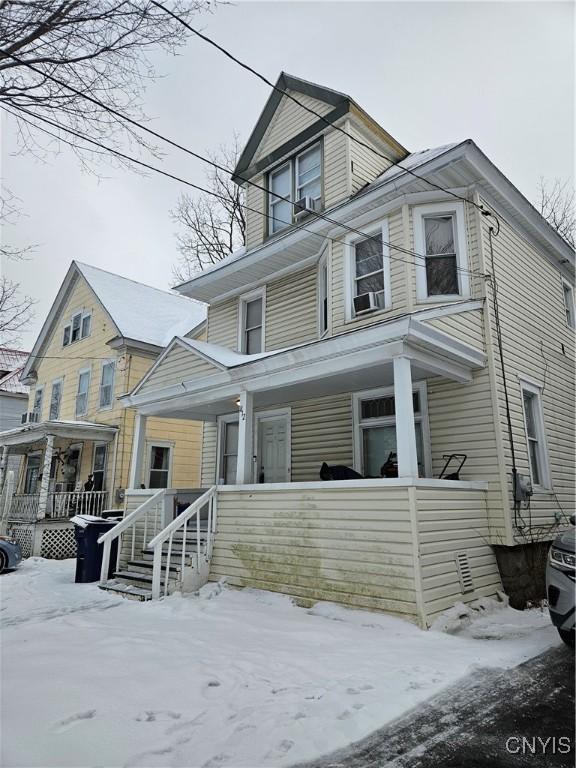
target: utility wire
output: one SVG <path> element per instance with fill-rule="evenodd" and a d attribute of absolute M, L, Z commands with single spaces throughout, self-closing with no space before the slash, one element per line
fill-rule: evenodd
<path fill-rule="evenodd" d="M 287 97 L 306 111 L 314 115 L 328 126 L 340 132 L 361 146 L 367 149 L 381 158 L 388 161 L 393 165 L 401 169 L 418 179 L 443 192 L 472 205 L 484 213 L 486 209 L 481 205 L 442 186 L 418 174 L 411 169 L 394 160 L 374 147 L 351 134 L 341 127 L 334 124 L 310 107 L 306 105 L 290 93 L 278 86 L 252 67 L 239 59 L 218 43 L 193 27 L 176 13 L 168 8 L 157 0 L 150 0 L 151 4 L 161 9 L 198 37 L 214 47 L 235 63 L 255 76 L 275 91 Z"/>
<path fill-rule="evenodd" d="M 229 169 L 213 160 L 198 153 L 159 133 L 89 95 L 28 63 L 24 60 L 10 53 L 6 55 L 40 75 L 66 88 L 76 95 L 96 105 L 112 114 L 118 118 L 219 170 L 226 173 L 233 174 L 233 169 Z M 371 237 L 360 230 L 340 222 L 324 214 L 314 211 L 314 216 L 344 229 L 363 238 Z M 289 198 L 274 194 L 269 188 L 242 176 L 237 176 L 248 184 L 291 205 L 294 209 L 298 205 Z M 12 108 L 20 109 L 35 118 L 39 119 L 91 142 L 95 142 L 61 124 L 50 122 L 45 118 L 18 105 L 12 105 Z M 418 258 L 425 262 L 426 256 L 406 248 L 383 241 L 383 244 L 401 253 Z M 292 221 L 288 222 L 255 209 L 244 206 L 248 210 L 283 224 L 292 225 Z M 486 276 L 476 271 L 465 269 L 457 266 L 457 271 L 481 277 Z M 97 145 L 106 149 L 134 162 L 142 162 L 122 155 L 117 151 L 102 145 Z M 196 186 L 200 190 L 211 195 L 210 191 Z M 160 169 L 148 166 L 151 169 L 163 173 Z M 226 200 L 225 196 L 220 196 L 220 200 Z M 302 226 L 303 231 L 311 231 Z"/>
<path fill-rule="evenodd" d="M 150 170 L 218 199 L 226 202 L 226 197 L 143 161 L 132 157 L 116 149 L 103 144 L 68 127 L 32 112 L 21 106 L 13 105 L 11 109 L 15 109 L 56 128 L 62 130 L 123 159 Z M 405 248 L 383 241 L 383 245 L 414 257 L 421 259 L 424 263 L 419 263 L 388 254 L 387 258 L 393 261 L 397 261 L 424 268 L 426 267 L 425 256 Z M 71 143 L 30 121 L 23 118 L 4 106 L 0 105 L 4 111 L 58 140 L 71 145 Z M 375 236 L 361 231 L 319 214 L 322 219 L 341 227 L 365 239 L 370 239 Z M 320 238 L 323 242 L 327 240 L 339 244 L 343 243 L 338 239 L 320 234 L 302 225 L 295 226 L 291 231 L 302 230 Z M 259 209 L 243 206 L 248 210 L 269 219 L 273 219 L 279 223 L 291 224 Z M 482 273 L 457 267 L 454 268 L 460 272 L 481 277 L 487 277 Z M 348 244 L 351 248 L 354 244 Z"/>

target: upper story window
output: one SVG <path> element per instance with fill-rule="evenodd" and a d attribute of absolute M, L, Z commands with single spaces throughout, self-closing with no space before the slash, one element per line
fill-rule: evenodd
<path fill-rule="evenodd" d="M 323 336 L 328 332 L 329 318 L 328 283 L 328 264 L 326 252 L 321 258 L 319 265 L 318 278 L 318 300 L 319 322 L 319 336 Z"/>
<path fill-rule="evenodd" d="M 574 290 L 572 285 L 564 280 L 562 281 L 566 321 L 567 325 L 572 329 L 576 328 L 575 304 L 574 301 Z"/>
<path fill-rule="evenodd" d="M 100 389 L 100 408 L 111 408 L 113 401 L 113 396 L 115 373 L 115 360 L 103 361 L 102 367 Z"/>
<path fill-rule="evenodd" d="M 371 228 L 365 228 L 369 237 L 362 239 L 347 238 L 346 243 L 348 254 L 347 262 L 349 273 L 348 285 L 349 293 L 346 303 L 347 320 L 378 310 L 391 308 L 390 261 L 388 243 L 388 223 L 385 219 L 381 224 Z"/>
<path fill-rule="evenodd" d="M 317 143 L 289 160 L 281 166 L 268 174 L 269 204 L 269 222 L 268 227 L 269 233 L 273 234 L 291 225 L 294 221 L 294 203 L 307 197 L 311 199 L 311 203 L 314 209 L 319 208 L 322 195 L 322 155 L 321 144 Z"/>
<path fill-rule="evenodd" d="M 90 376 L 91 374 L 90 369 L 86 369 L 79 372 L 77 396 L 76 397 L 76 406 L 75 413 L 76 417 L 85 416 L 88 411 L 88 403 L 90 380 Z"/>
<path fill-rule="evenodd" d="M 421 301 L 455 299 L 468 296 L 470 291 L 469 286 L 468 265 L 465 235 L 464 208 L 462 203 L 441 203 L 414 207 L 414 235 L 415 249 L 419 256 L 414 258 L 416 277 L 417 298 Z"/>
<path fill-rule="evenodd" d="M 33 411 L 35 421 L 40 421 L 42 412 L 43 396 L 43 387 L 37 387 L 34 394 Z"/>
<path fill-rule="evenodd" d="M 527 382 L 521 382 L 521 388 L 526 438 L 531 479 L 534 486 L 545 488 L 550 488 L 548 461 L 545 443 L 544 428 L 540 388 Z"/>
<path fill-rule="evenodd" d="M 257 354 L 264 351 L 264 327 L 265 305 L 265 295 L 263 291 L 259 291 L 240 298 L 240 328 L 239 351 L 245 354 Z"/>
<path fill-rule="evenodd" d="M 49 420 L 58 420 L 60 416 L 60 411 L 62 395 L 63 381 L 61 378 L 53 382 L 50 401 Z"/>
<path fill-rule="evenodd" d="M 72 316 L 71 322 L 66 325 L 63 330 L 63 339 L 62 343 L 64 347 L 81 339 L 88 337 L 91 331 L 91 312 L 78 312 Z"/>

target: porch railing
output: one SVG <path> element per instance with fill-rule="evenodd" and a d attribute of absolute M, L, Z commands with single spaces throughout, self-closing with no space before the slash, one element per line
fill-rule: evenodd
<path fill-rule="evenodd" d="M 211 558 L 214 535 L 216 528 L 216 511 L 217 487 L 213 486 L 191 504 L 148 543 L 147 549 L 154 552 L 152 580 L 152 599 L 159 599 L 161 591 L 161 576 L 164 569 L 164 597 L 168 594 L 169 577 L 172 557 L 181 561 L 177 579 L 182 590 L 188 558 L 192 560 L 192 567 L 198 577 L 203 567 L 208 565 Z M 174 542 L 181 548 L 174 556 L 172 551 Z M 206 515 L 201 516 L 206 507 Z M 167 549 L 165 553 L 164 546 L 167 542 Z"/>
<path fill-rule="evenodd" d="M 49 519 L 66 519 L 78 514 L 100 515 L 107 507 L 108 501 L 108 491 L 75 491 L 71 492 L 57 492 L 49 493 L 45 513 L 45 517 Z M 13 494 L 11 499 L 7 502 L 9 506 L 6 519 L 10 521 L 27 522 L 35 522 L 42 513 L 39 506 L 40 494 L 34 494 Z"/>

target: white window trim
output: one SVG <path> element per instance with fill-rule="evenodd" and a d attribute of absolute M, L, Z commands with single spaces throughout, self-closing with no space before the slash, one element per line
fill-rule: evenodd
<path fill-rule="evenodd" d="M 291 475 L 292 449 L 291 439 L 292 421 L 291 415 L 292 411 L 291 407 L 280 408 L 255 412 L 254 417 L 253 444 L 253 451 L 255 459 L 253 466 L 253 482 L 258 484 L 259 449 L 258 442 L 259 426 L 259 422 L 268 419 L 285 418 L 287 422 L 287 468 L 288 482 L 290 481 Z"/>
<path fill-rule="evenodd" d="M 546 493 L 552 489 L 548 450 L 542 404 L 542 386 L 534 383 L 524 378 L 520 378 L 520 391 L 521 405 L 524 429 L 525 443 L 527 455 L 527 461 L 530 477 L 534 491 Z M 535 419 L 538 438 L 538 451 L 540 462 L 541 483 L 536 485 L 533 481 L 532 470 L 530 458 L 529 441 L 527 429 L 526 416 L 524 408 L 524 393 L 525 391 L 535 395 Z"/>
<path fill-rule="evenodd" d="M 418 257 L 414 257 L 415 263 L 423 266 L 414 266 L 416 277 L 416 293 L 418 303 L 424 303 L 454 301 L 470 297 L 470 281 L 468 271 L 469 267 L 466 240 L 466 228 L 464 204 L 460 202 L 446 202 L 444 203 L 434 203 L 413 207 L 414 242 L 416 253 L 425 256 L 424 218 L 436 214 L 441 215 L 452 214 L 455 218 L 456 229 L 455 238 L 457 275 L 460 290 L 459 294 L 439 294 L 428 297 L 425 261 Z"/>
<path fill-rule="evenodd" d="M 44 392 L 45 388 L 43 384 L 35 388 L 33 401 L 32 402 L 32 413 L 36 413 L 35 405 L 37 394 L 40 393 L 40 397 L 38 409 L 38 421 L 41 421 L 42 417 L 43 410 L 44 404 Z"/>
<path fill-rule="evenodd" d="M 80 331 L 80 340 L 91 337 L 92 325 L 92 311 L 82 312 Z M 86 318 L 90 318 L 89 332 L 84 336 L 82 332 L 83 330 L 84 322 Z"/>
<path fill-rule="evenodd" d="M 352 393 L 354 458 L 354 469 L 363 475 L 362 448 L 362 420 L 360 414 L 361 400 L 379 397 L 388 397 L 394 394 L 394 386 L 380 388 Z M 427 387 L 426 381 L 420 382 L 413 382 L 413 392 L 419 392 L 420 408 L 420 415 L 417 420 L 421 423 L 424 456 L 425 477 L 432 478 L 432 466 Z M 393 417 L 382 418 L 382 423 L 389 424 L 395 421 Z M 374 425 L 377 426 L 378 419 L 374 419 Z"/>
<path fill-rule="evenodd" d="M 345 318 L 347 323 L 359 319 L 363 319 L 389 311 L 392 307 L 390 257 L 389 238 L 389 225 L 388 218 L 381 220 L 363 228 L 363 230 L 368 237 L 381 233 L 383 244 L 384 307 L 374 311 L 368 315 L 361 315 L 358 319 L 354 313 L 353 302 L 356 273 L 355 262 L 355 244 L 368 238 L 352 234 L 348 235 L 344 240 L 345 254 Z"/>
<path fill-rule="evenodd" d="M 77 310 L 72 313 L 70 317 L 70 321 L 65 324 L 62 337 L 62 346 L 66 347 L 90 337 L 92 332 L 92 310 Z M 74 340 L 72 338 L 73 321 L 76 317 L 80 317 L 79 334 L 78 339 Z M 85 317 L 90 317 L 90 327 L 89 332 L 86 336 L 82 336 L 82 330 Z M 64 333 L 66 328 L 70 327 L 70 338 L 68 344 L 64 344 Z"/>
<path fill-rule="evenodd" d="M 330 270 L 329 249 L 325 248 L 319 259 L 317 274 L 317 296 L 318 318 L 318 338 L 321 339 L 328 335 L 331 330 L 331 299 Z M 324 268 L 326 269 L 326 288 L 327 310 L 327 325 L 326 329 L 322 330 L 322 322 L 323 314 L 322 307 L 321 284 L 321 275 Z"/>
<path fill-rule="evenodd" d="M 216 469 L 216 484 L 220 485 L 224 485 L 223 481 L 224 479 L 221 474 L 223 466 L 224 434 L 224 428 L 227 423 L 239 422 L 239 412 L 218 416 L 217 421 L 217 436 Z"/>
<path fill-rule="evenodd" d="M 576 329 L 576 313 L 574 287 L 568 280 L 562 278 L 562 296 L 565 309 L 565 313 L 566 317 L 565 322 L 567 326 L 572 329 Z M 568 289 L 571 297 L 571 303 L 569 306 L 566 302 L 566 296 L 565 289 Z"/>
<path fill-rule="evenodd" d="M 246 304 L 258 298 L 262 298 L 262 320 L 261 343 L 261 352 L 264 352 L 266 348 L 266 338 L 265 334 L 266 326 L 266 287 L 264 286 L 251 292 L 243 294 L 239 297 L 238 310 L 238 338 L 237 345 L 238 351 L 242 354 L 247 354 L 245 350 L 245 332 Z"/>
<path fill-rule="evenodd" d="M 323 141 L 319 140 L 300 150 L 285 160 L 276 167 L 267 172 L 266 176 L 267 196 L 267 209 L 269 217 L 273 217 L 272 206 L 272 177 L 288 167 L 290 172 L 290 189 L 289 200 L 293 203 L 297 200 L 298 184 L 298 161 L 301 156 L 318 147 L 320 151 L 320 197 L 315 199 L 320 200 L 320 208 L 324 197 L 324 154 Z M 286 230 L 295 223 L 293 216 L 293 206 L 290 213 L 290 221 L 275 231 L 272 230 L 272 218 L 268 218 L 266 230 L 268 237 L 272 237 Z"/>
<path fill-rule="evenodd" d="M 114 393 L 116 381 L 115 382 L 116 372 L 116 358 L 110 358 L 102 361 L 100 372 L 100 381 L 98 393 L 98 402 L 100 411 L 107 411 L 112 409 L 114 405 Z M 109 405 L 101 405 L 101 395 L 103 386 L 102 381 L 104 366 L 112 363 L 113 367 L 113 373 L 111 385 L 112 387 L 112 394 L 111 401 Z"/>
<path fill-rule="evenodd" d="M 173 463 L 174 455 L 175 442 L 166 440 L 156 439 L 146 439 L 146 458 L 145 473 L 144 475 L 146 488 L 150 489 L 150 472 L 154 470 L 151 469 L 151 455 L 153 447 L 169 448 L 169 456 L 167 482 L 166 488 L 171 488 L 172 486 Z"/>
<path fill-rule="evenodd" d="M 64 378 L 60 377 L 52 381 L 51 387 L 48 416 L 48 420 L 59 420 L 61 414 L 61 410 L 63 394 Z M 61 384 L 60 399 L 58 407 L 58 414 L 54 417 L 51 416 L 52 397 L 54 386 L 58 384 Z"/>
<path fill-rule="evenodd" d="M 299 163 L 302 156 L 309 153 L 317 148 L 319 151 L 319 168 L 320 194 L 318 197 L 314 198 L 314 200 L 322 200 L 322 177 L 323 167 L 322 146 L 321 142 L 317 142 L 300 152 L 294 157 L 294 190 L 295 202 L 299 199 L 299 190 L 303 185 L 298 185 Z"/>
<path fill-rule="evenodd" d="M 75 405 L 75 417 L 86 416 L 89 411 L 89 402 L 91 379 L 91 368 L 86 368 L 78 370 L 78 378 L 76 390 Z M 79 387 L 80 383 L 81 376 L 86 373 L 88 374 L 87 396 L 86 399 L 86 409 L 83 413 L 78 412 L 78 397 L 80 393 Z"/>
<path fill-rule="evenodd" d="M 93 446 L 92 459 L 92 467 L 91 471 L 93 475 L 95 471 L 95 462 L 96 452 L 97 448 L 104 447 L 105 449 L 105 461 L 103 473 L 103 479 L 102 490 L 105 491 L 108 471 L 108 462 L 109 458 L 108 443 L 104 442 L 95 442 Z"/>
<path fill-rule="evenodd" d="M 63 329 L 62 336 L 62 346 L 65 347 L 69 346 L 72 342 L 71 340 L 72 328 L 71 323 L 67 323 L 64 327 Z M 66 332 L 67 328 L 69 332 L 68 342 L 65 342 L 65 336 Z"/>

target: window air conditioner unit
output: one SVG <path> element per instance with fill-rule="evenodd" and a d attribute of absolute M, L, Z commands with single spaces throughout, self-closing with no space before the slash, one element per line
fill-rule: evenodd
<path fill-rule="evenodd" d="M 366 293 L 355 296 L 353 300 L 355 314 L 359 315 L 368 313 L 378 309 L 375 292 L 368 292 Z"/>
<path fill-rule="evenodd" d="M 33 423 L 37 423 L 38 421 L 38 414 L 34 412 L 27 412 L 22 414 L 21 418 L 21 422 L 22 424 Z"/>
<path fill-rule="evenodd" d="M 295 221 L 299 221 L 307 217 L 320 209 L 320 201 L 318 198 L 314 198 L 310 196 L 306 196 L 296 201 L 294 205 L 294 211 L 293 216 Z"/>

